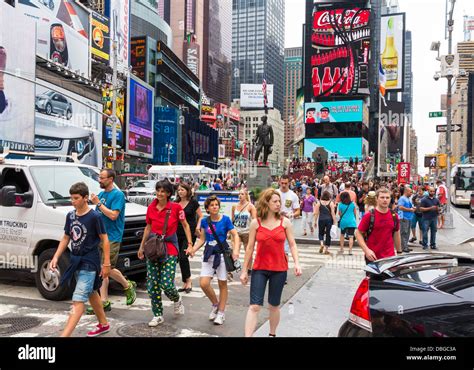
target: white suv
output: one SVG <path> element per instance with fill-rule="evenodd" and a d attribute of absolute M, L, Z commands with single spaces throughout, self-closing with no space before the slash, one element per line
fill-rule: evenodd
<path fill-rule="evenodd" d="M 97 194 L 101 191 L 98 180 L 99 170 L 94 167 L 73 163 L 30 160 L 6 160 L 2 163 L 0 157 L 0 268 L 13 268 L 32 269 L 35 273 L 37 288 L 44 297 L 51 300 L 62 300 L 70 297 L 73 287 L 59 285 L 61 275 L 68 265 L 70 254 L 66 253 L 60 258 L 57 275 L 49 270 L 49 264 L 64 233 L 64 226 L 67 213 L 73 209 L 70 199 L 69 188 L 76 182 L 86 182 L 91 193 Z M 124 236 L 117 267 L 126 274 L 131 275 L 138 273 L 143 274 L 146 270 L 145 263 L 137 258 L 137 252 L 141 241 L 137 233 L 143 230 L 146 225 L 145 218 L 147 208 L 127 202 L 126 207 Z"/>

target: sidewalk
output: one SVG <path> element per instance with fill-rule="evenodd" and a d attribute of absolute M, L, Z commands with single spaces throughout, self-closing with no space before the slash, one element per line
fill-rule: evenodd
<path fill-rule="evenodd" d="M 281 320 L 277 332 L 277 337 L 337 337 L 339 329 L 348 317 L 354 294 L 365 274 L 361 269 L 332 268 L 324 265 L 307 284 L 294 295 L 281 309 Z M 269 331 L 269 322 L 267 321 L 255 333 L 254 337 L 268 337 Z M 289 309 L 291 303 L 295 311 L 292 315 Z"/>

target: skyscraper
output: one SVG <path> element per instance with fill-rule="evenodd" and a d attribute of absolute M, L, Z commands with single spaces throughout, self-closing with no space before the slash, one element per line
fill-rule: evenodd
<path fill-rule="evenodd" d="M 285 158 L 288 158 L 289 154 L 289 146 L 293 140 L 294 128 L 292 124 L 296 115 L 295 104 L 298 89 L 302 86 L 303 60 L 302 55 L 303 51 L 301 47 L 285 49 L 285 62 L 284 66 L 285 70 L 285 85 L 284 104 L 283 117 L 285 124 L 285 129 L 284 134 L 285 138 L 284 143 L 284 150 Z"/>
<path fill-rule="evenodd" d="M 232 0 L 174 0 L 166 2 L 161 7 L 166 20 L 169 13 L 169 23 L 173 31 L 173 50 L 176 54 L 200 79 L 202 88 L 206 95 L 217 103 L 222 103 L 230 105 L 230 87 L 232 35 Z"/>
<path fill-rule="evenodd" d="M 241 84 L 261 84 L 265 76 L 268 84 L 274 84 L 274 107 L 283 112 L 284 82 L 284 58 L 285 8 L 283 0 L 233 0 L 232 61 L 232 99 L 240 99 L 240 90 Z"/>

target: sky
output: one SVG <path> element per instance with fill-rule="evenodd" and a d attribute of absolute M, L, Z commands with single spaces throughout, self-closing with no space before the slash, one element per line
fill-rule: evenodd
<path fill-rule="evenodd" d="M 441 41 L 441 54 L 447 54 L 448 48 L 448 41 L 444 39 L 446 0 L 399 0 L 400 12 L 406 12 L 407 30 L 412 31 L 413 43 L 413 62 L 414 86 L 413 109 L 413 122 L 418 138 L 419 171 L 422 175 L 427 171 L 423 168 L 424 162 L 424 155 L 436 152 L 439 134 L 436 133 L 436 125 L 446 124 L 446 118 L 428 119 L 429 112 L 440 110 L 440 96 L 447 92 L 447 79 L 441 79 L 437 82 L 433 80 L 434 73 L 440 69 L 440 62 L 436 61 L 436 52 L 430 51 L 431 41 Z M 295 32 L 305 21 L 305 0 L 285 0 L 286 6 L 286 26 L 285 47 L 296 47 L 302 45 L 301 33 Z M 474 0 L 457 0 L 455 4 L 453 42 L 453 52 L 456 52 L 456 43 L 464 40 L 463 27 L 463 18 L 465 14 L 474 16 Z M 474 40 L 474 33 L 470 39 Z"/>

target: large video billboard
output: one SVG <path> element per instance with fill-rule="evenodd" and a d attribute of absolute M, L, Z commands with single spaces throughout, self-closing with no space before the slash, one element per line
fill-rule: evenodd
<path fill-rule="evenodd" d="M 370 27 L 370 19 L 371 13 L 369 9 L 355 8 L 333 8 L 329 9 L 321 8 L 321 4 L 314 4 L 312 17 L 307 27 L 311 47 L 307 48 L 306 66 L 307 76 L 306 85 L 312 92 L 306 96 L 312 98 L 335 96 L 347 96 L 369 94 Z"/>
<path fill-rule="evenodd" d="M 349 161 L 351 157 L 355 160 L 355 158 L 362 159 L 367 151 L 368 146 L 367 141 L 361 138 L 337 138 L 335 139 L 305 139 L 304 152 L 305 158 L 309 158 L 316 159 L 318 153 L 321 153 L 321 157 L 330 159 L 337 157 L 337 161 Z"/>
<path fill-rule="evenodd" d="M 135 37 L 131 39 L 131 64 L 133 73 L 139 78 L 144 81 L 147 82 L 148 73 L 147 68 L 148 63 L 147 52 L 147 37 Z"/>
<path fill-rule="evenodd" d="M 264 109 L 264 99 L 263 88 L 262 84 L 241 84 L 241 99 L 240 104 L 241 108 L 247 108 Z M 274 85 L 267 85 L 268 108 L 274 108 Z"/>
<path fill-rule="evenodd" d="M 101 104 L 78 95 L 42 80 L 37 80 L 41 85 L 36 85 L 35 114 L 35 150 L 44 154 L 51 154 L 51 159 L 55 160 L 66 161 L 66 158 L 59 158 L 54 156 L 63 156 L 70 155 L 74 152 L 78 154 L 78 158 L 81 163 L 98 167 L 102 167 L 102 117 L 101 112 L 103 108 Z"/>
<path fill-rule="evenodd" d="M 154 132 L 154 151 L 153 162 L 154 164 L 177 163 L 178 144 L 177 140 L 178 122 L 179 111 L 176 109 L 168 107 L 155 107 Z"/>
<path fill-rule="evenodd" d="M 0 73 L 0 145 L 9 146 L 11 150 L 34 151 L 34 104 L 35 84 L 5 73 Z M 8 71 L 30 79 L 35 79 L 35 51 L 36 45 L 35 36 L 35 23 L 9 5 L 0 0 L 0 70 Z M 21 47 L 18 45 L 21 39 Z"/>
<path fill-rule="evenodd" d="M 127 152 L 133 155 L 153 159 L 153 129 L 154 97 L 154 88 L 132 75 L 128 81 L 128 100 L 127 109 L 128 113 L 127 142 Z"/>
<path fill-rule="evenodd" d="M 199 160 L 203 166 L 204 165 L 211 168 L 217 168 L 218 150 L 219 141 L 218 138 L 218 131 L 212 128 L 205 123 L 189 115 L 185 115 L 185 119 L 184 136 L 182 144 L 183 151 L 184 163 L 190 165 L 195 165 Z"/>
<path fill-rule="evenodd" d="M 297 143 L 305 138 L 305 121 L 304 117 L 305 113 L 304 92 L 304 87 L 297 90 L 297 95 L 295 104 L 295 108 L 294 129 L 294 142 Z"/>
<path fill-rule="evenodd" d="M 77 3 L 72 1 L 60 0 L 50 0 L 46 1 L 34 0 L 23 0 L 16 3 L 17 11 L 36 21 L 37 27 L 36 33 L 37 41 L 36 53 L 40 56 L 66 66 L 74 71 L 78 71 L 88 78 L 90 77 L 90 64 L 89 31 L 90 25 L 89 12 Z M 13 29 L 17 30 L 19 28 L 17 24 Z"/>
<path fill-rule="evenodd" d="M 111 34 L 111 44 L 115 40 L 117 43 L 118 48 L 117 53 L 117 66 L 120 73 L 128 73 L 130 51 L 129 47 L 130 43 L 130 25 L 131 13 L 130 0 L 110 0 L 105 2 L 106 6 L 106 15 L 110 18 Z M 111 59 L 111 65 L 113 65 L 114 54 L 112 52 Z"/>
<path fill-rule="evenodd" d="M 405 13 L 398 14 L 393 14 L 382 16 L 381 23 L 381 63 L 385 73 L 386 79 L 385 88 L 390 91 L 402 91 L 404 87 L 404 79 L 405 35 Z"/>
<path fill-rule="evenodd" d="M 404 146 L 405 126 L 407 122 L 405 114 L 405 107 L 404 103 L 400 102 L 386 101 L 387 105 L 381 104 L 381 112 L 379 124 L 379 150 L 378 150 L 380 170 L 385 173 L 388 164 L 388 167 L 396 168 L 394 165 L 403 158 Z M 387 172 L 396 172 L 393 169 Z"/>
<path fill-rule="evenodd" d="M 310 124 L 329 123 L 356 122 L 363 122 L 363 100 L 355 100 L 353 101 L 321 102 L 317 103 L 305 103 L 305 122 L 308 126 Z"/>

